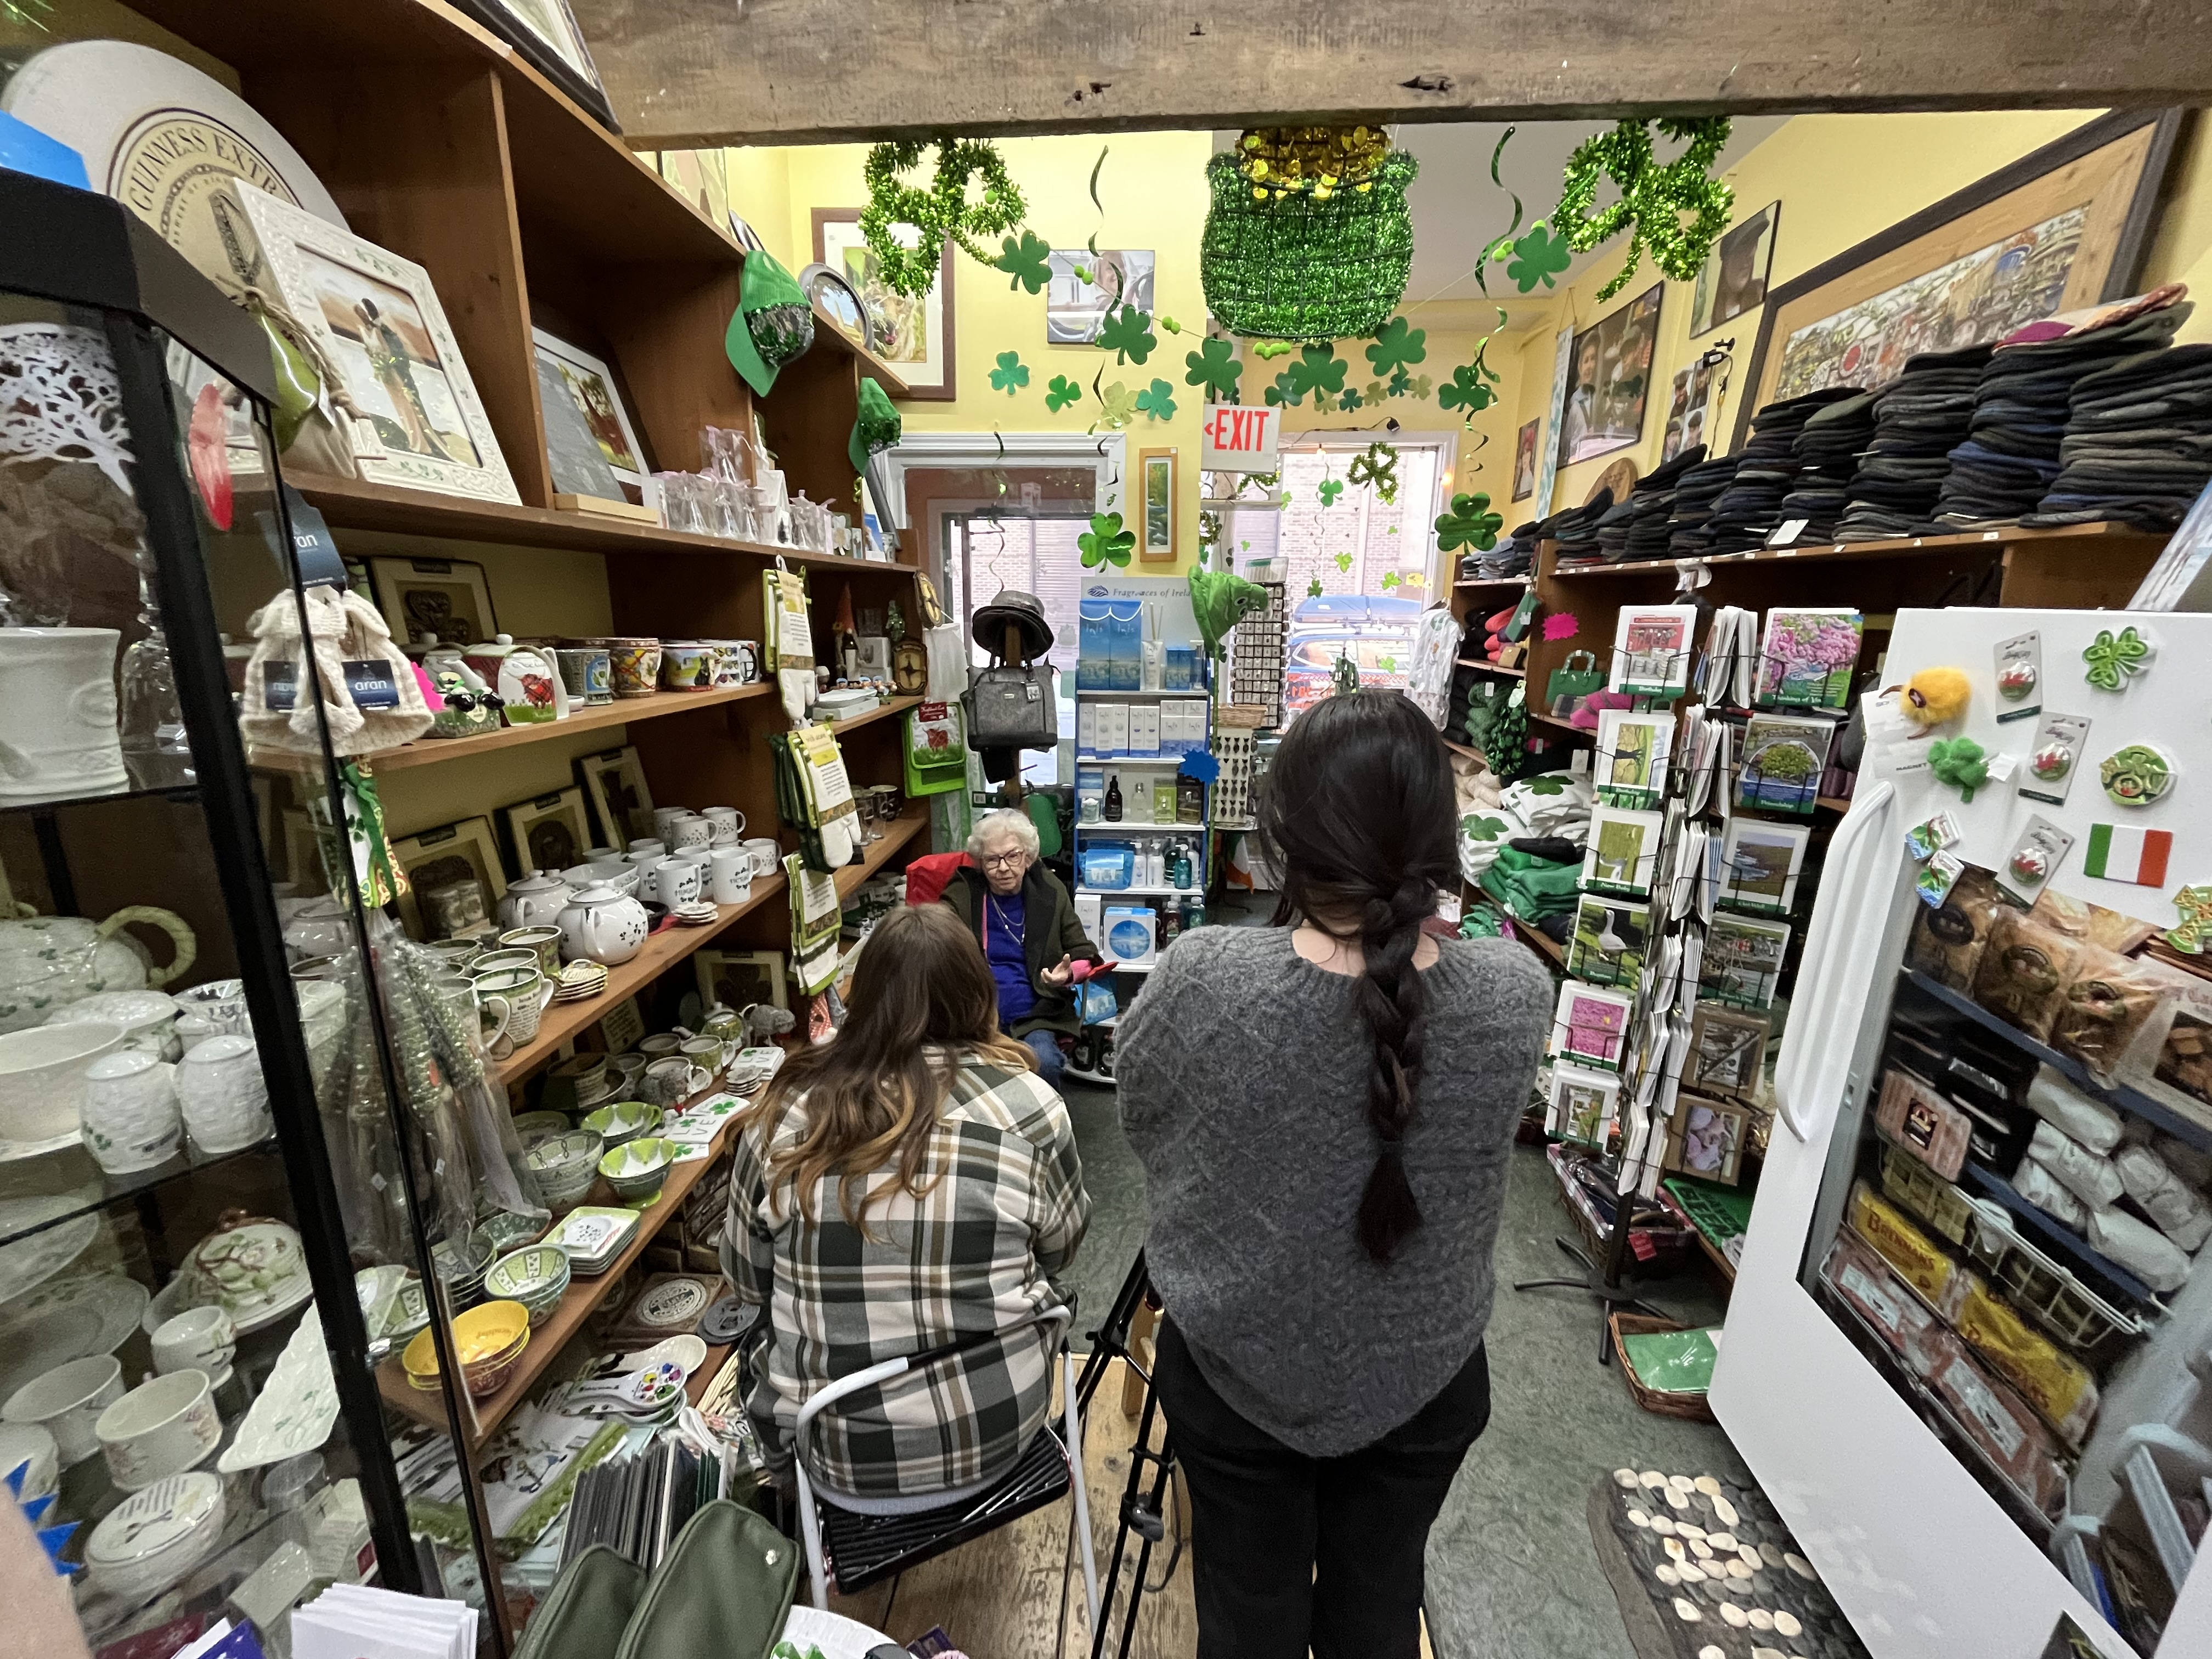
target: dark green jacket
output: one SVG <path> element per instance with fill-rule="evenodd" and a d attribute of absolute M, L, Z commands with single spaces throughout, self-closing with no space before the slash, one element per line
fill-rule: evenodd
<path fill-rule="evenodd" d="M 1042 863 L 1033 863 L 1025 875 L 1022 894 L 1024 908 L 1024 951 L 1029 975 L 1038 998 L 1031 1014 L 1014 1023 L 1007 1034 L 1018 1039 L 1040 1028 L 1073 1036 L 1080 1025 L 1072 988 L 1045 986 L 1039 976 L 1066 956 L 1077 959 L 1101 960 L 1101 953 L 1084 932 L 1067 889 Z M 953 908 L 982 945 L 983 896 L 989 891 L 982 871 L 970 866 L 956 871 L 940 901 Z"/>

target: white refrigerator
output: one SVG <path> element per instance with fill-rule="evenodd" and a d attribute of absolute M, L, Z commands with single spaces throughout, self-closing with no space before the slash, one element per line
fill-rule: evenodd
<path fill-rule="evenodd" d="M 2195 1548 L 2212 1495 L 2212 1261 L 2189 1195 L 2212 1176 L 2212 915 L 2200 957 L 2172 949 L 2177 892 L 2212 903 L 2212 616 L 1957 609 L 1899 612 L 1881 681 L 1915 688 L 1943 710 L 1948 668 L 1964 672 L 1965 711 L 1923 734 L 1875 697 L 1856 793 L 1830 843 L 1776 1073 L 1777 1115 L 1710 1399 L 1716 1413 L 1877 1659 L 2212 1657 L 2212 1551 Z M 1950 739 L 1978 743 L 1991 775 L 1964 799 Z"/>

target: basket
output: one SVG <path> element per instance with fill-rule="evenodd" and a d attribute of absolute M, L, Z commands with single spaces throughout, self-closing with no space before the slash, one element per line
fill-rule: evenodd
<path fill-rule="evenodd" d="M 1358 187 L 1340 190 L 1323 199 L 1304 191 L 1258 201 L 1234 151 L 1217 154 L 1206 166 L 1212 199 L 1202 237 L 1200 274 L 1206 307 L 1233 335 L 1326 344 L 1376 335 L 1402 300 L 1410 271 L 1413 242 L 1406 192 L 1419 169 L 1413 156 L 1395 149 L 1379 161 Z"/>
<path fill-rule="evenodd" d="M 1613 1310 L 1607 1318 L 1613 1346 L 1622 1376 L 1639 1407 L 1655 1414 L 1690 1421 L 1711 1423 L 1716 1420 L 1705 1395 L 1668 1393 L 1648 1388 L 1634 1370 L 1625 1346 L 1626 1336 L 1667 1334 L 1687 1328 L 1674 1322 Z"/>

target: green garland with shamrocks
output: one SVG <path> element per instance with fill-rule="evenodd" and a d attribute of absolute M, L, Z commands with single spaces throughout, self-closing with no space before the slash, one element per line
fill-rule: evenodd
<path fill-rule="evenodd" d="M 920 140 L 890 141 L 871 149 L 863 168 L 870 198 L 860 217 L 860 228 L 886 286 L 902 295 L 927 295 L 936 282 L 948 237 L 978 262 L 1012 270 L 1016 268 L 986 249 L 980 239 L 1002 235 L 1022 226 L 1026 205 L 994 144 L 976 140 L 938 140 L 936 167 L 928 189 L 906 185 L 898 175 L 921 164 L 926 143 Z M 911 248 L 892 233 L 900 225 L 912 225 L 920 234 Z M 981 176 L 982 200 L 969 200 L 969 180 Z"/>
<path fill-rule="evenodd" d="M 1632 229 L 1625 265 L 1598 293 L 1600 301 L 1612 298 L 1628 283 L 1646 249 L 1663 275 L 1680 282 L 1693 279 L 1729 222 L 1735 199 L 1731 187 L 1709 173 L 1729 137 L 1730 122 L 1726 117 L 1622 120 L 1609 132 L 1595 135 L 1576 148 L 1566 167 L 1562 196 L 1552 218 L 1577 252 L 1591 251 L 1626 229 Z M 1651 125 L 1663 137 L 1686 142 L 1682 155 L 1663 165 L 1654 159 Z M 1612 179 L 1620 199 L 1601 212 L 1592 212 L 1601 177 Z"/>

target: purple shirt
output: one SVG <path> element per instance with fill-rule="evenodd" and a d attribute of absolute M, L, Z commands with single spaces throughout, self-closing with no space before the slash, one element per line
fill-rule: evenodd
<path fill-rule="evenodd" d="M 999 1019 L 1003 1029 L 1030 1015 L 1036 1004 L 1036 994 L 1029 975 L 1024 942 L 1024 895 L 1000 896 L 987 890 L 983 896 L 982 914 L 987 958 L 998 987 Z"/>

